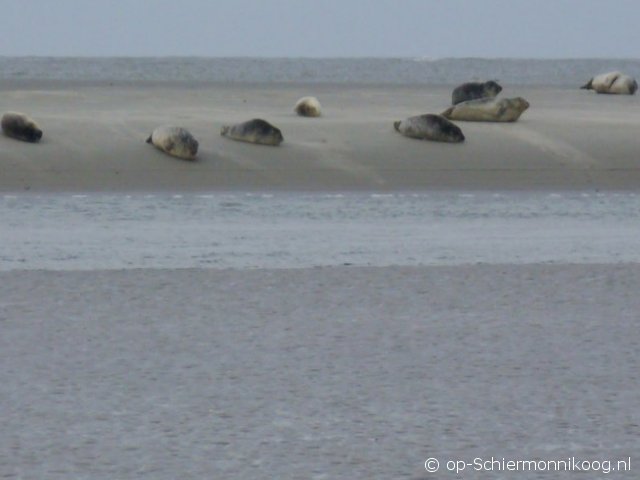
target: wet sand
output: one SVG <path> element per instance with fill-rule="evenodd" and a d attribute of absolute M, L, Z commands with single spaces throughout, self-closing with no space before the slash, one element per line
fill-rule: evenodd
<path fill-rule="evenodd" d="M 7 86 L 0 91 L 0 111 L 17 110 L 31 115 L 45 131 L 42 143 L 31 145 L 0 136 L 0 191 L 111 191 L 288 190 L 297 191 L 462 189 L 466 190 L 519 189 L 635 189 L 640 187 L 640 120 L 639 97 L 598 95 L 577 89 L 517 87 L 506 86 L 501 97 L 524 96 L 532 105 L 516 124 L 459 123 L 466 136 L 465 144 L 443 144 L 407 139 L 393 130 L 392 121 L 423 113 L 439 113 L 448 106 L 452 86 L 434 87 L 309 86 L 289 85 L 262 86 L 137 84 L 132 85 L 32 82 L 27 87 Z M 199 161 L 191 163 L 166 156 L 144 142 L 153 128 L 164 123 L 188 128 L 200 142 Z M 238 143 L 219 136 L 220 126 L 257 117 L 265 118 L 282 129 L 286 141 L 277 148 Z M 322 103 L 324 116 L 318 119 L 301 118 L 292 113 L 296 100 L 303 95 L 316 95 Z"/>
<path fill-rule="evenodd" d="M 268 269 L 248 270 L 150 269 L 78 272 L 0 271 L 0 349 L 2 397 L 2 431 L 0 435 L 0 474 L 7 478 L 96 479 L 151 477 L 161 479 L 218 477 L 308 479 L 347 478 L 422 479 L 456 477 L 444 469 L 446 460 L 473 462 L 474 458 L 615 460 L 632 457 L 639 449 L 638 327 L 640 269 L 639 265 L 491 265 L 428 267 Z M 576 472 L 518 472 L 524 479 L 571 478 Z M 465 472 L 464 478 L 507 478 L 511 472 Z M 428 457 L 439 458 L 443 471 L 429 476 L 422 465 Z M 635 472 L 616 473 L 616 478 L 635 478 Z"/>

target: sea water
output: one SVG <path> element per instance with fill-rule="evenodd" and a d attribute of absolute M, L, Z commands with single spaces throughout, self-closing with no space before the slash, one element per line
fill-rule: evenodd
<path fill-rule="evenodd" d="M 0 196 L 0 270 L 44 269 L 59 270 L 83 270 L 137 268 L 299 268 L 319 266 L 354 265 L 360 266 L 561 263 L 615 263 L 640 261 L 640 195 L 633 193 L 550 193 L 546 192 L 468 193 L 455 192 L 378 194 L 374 193 L 315 194 L 293 193 L 240 193 L 120 194 L 25 194 Z"/>
<path fill-rule="evenodd" d="M 45 57 L 0 57 L 0 81 L 12 86 L 40 80 L 95 82 L 145 82 L 232 83 L 285 83 L 308 84 L 320 83 L 339 84 L 428 85 L 447 85 L 474 80 L 494 79 L 508 85 L 530 85 L 575 87 L 583 84 L 595 74 L 619 69 L 631 75 L 640 76 L 640 59 L 542 59 L 424 58 L 211 58 L 189 57 L 125 58 Z"/>

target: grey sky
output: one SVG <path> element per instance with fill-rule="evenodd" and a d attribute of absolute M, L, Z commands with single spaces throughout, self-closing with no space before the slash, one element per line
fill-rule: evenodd
<path fill-rule="evenodd" d="M 612 57 L 638 58 L 640 45 L 640 0 L 634 0 L 490 0 L 151 0 L 1 0 L 0 30 L 4 39 L 0 44 L 0 55 L 163 56 L 183 55 L 206 56 L 330 57 L 377 56 L 442 57 Z"/>

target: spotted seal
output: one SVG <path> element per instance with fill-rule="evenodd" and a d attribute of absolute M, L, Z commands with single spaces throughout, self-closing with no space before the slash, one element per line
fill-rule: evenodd
<path fill-rule="evenodd" d="M 263 119 L 254 119 L 237 124 L 223 126 L 220 133 L 221 135 L 234 140 L 264 145 L 276 146 L 280 144 L 284 139 L 280 130 Z"/>
<path fill-rule="evenodd" d="M 161 126 L 153 130 L 152 134 L 147 138 L 146 142 L 152 145 L 171 156 L 187 160 L 195 160 L 198 150 L 198 142 L 189 131 L 181 127 Z"/>
<path fill-rule="evenodd" d="M 500 100 L 493 98 L 486 98 L 467 101 L 453 106 L 442 112 L 443 116 L 450 120 L 463 121 L 490 122 L 515 122 L 525 110 L 529 108 L 530 104 L 522 97 L 506 98 Z"/>
<path fill-rule="evenodd" d="M 452 104 L 455 105 L 465 101 L 483 98 L 494 98 L 502 91 L 502 87 L 495 81 L 488 81 L 486 82 L 470 82 L 460 85 L 453 90 L 452 97 Z"/>
<path fill-rule="evenodd" d="M 433 114 L 423 114 L 425 115 L 413 116 L 401 121 L 397 121 L 393 124 L 396 131 L 407 137 L 424 140 L 428 140 L 442 142 L 457 143 L 465 141 L 464 135 L 459 127 L 442 116 Z"/>

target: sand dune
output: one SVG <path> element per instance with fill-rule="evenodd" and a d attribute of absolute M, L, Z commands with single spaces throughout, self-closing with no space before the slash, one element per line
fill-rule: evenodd
<path fill-rule="evenodd" d="M 578 90 L 550 88 L 505 88 L 501 95 L 526 97 L 532 105 L 516 124 L 460 124 L 467 139 L 463 145 L 451 145 L 407 139 L 394 132 L 391 122 L 417 114 L 443 111 L 449 102 L 451 87 L 259 86 L 76 85 L 71 87 L 48 82 L 24 90 L 8 89 L 0 92 L 0 111 L 17 110 L 31 115 L 45 131 L 41 144 L 25 144 L 0 135 L 0 191 L 36 190 L 43 191 L 239 189 L 330 190 L 372 189 L 377 190 L 450 188 L 479 189 L 573 188 L 606 189 L 626 189 L 640 187 L 640 150 L 638 97 L 601 96 Z M 199 160 L 193 164 L 166 156 L 143 142 L 152 130 L 161 123 L 187 127 L 200 142 Z M 282 129 L 286 142 L 275 148 L 238 143 L 219 136 L 221 125 L 257 117 L 263 117 Z M 314 119 L 298 117 L 292 110 L 297 99 L 306 94 L 316 95 L 322 101 L 324 117 Z"/>

